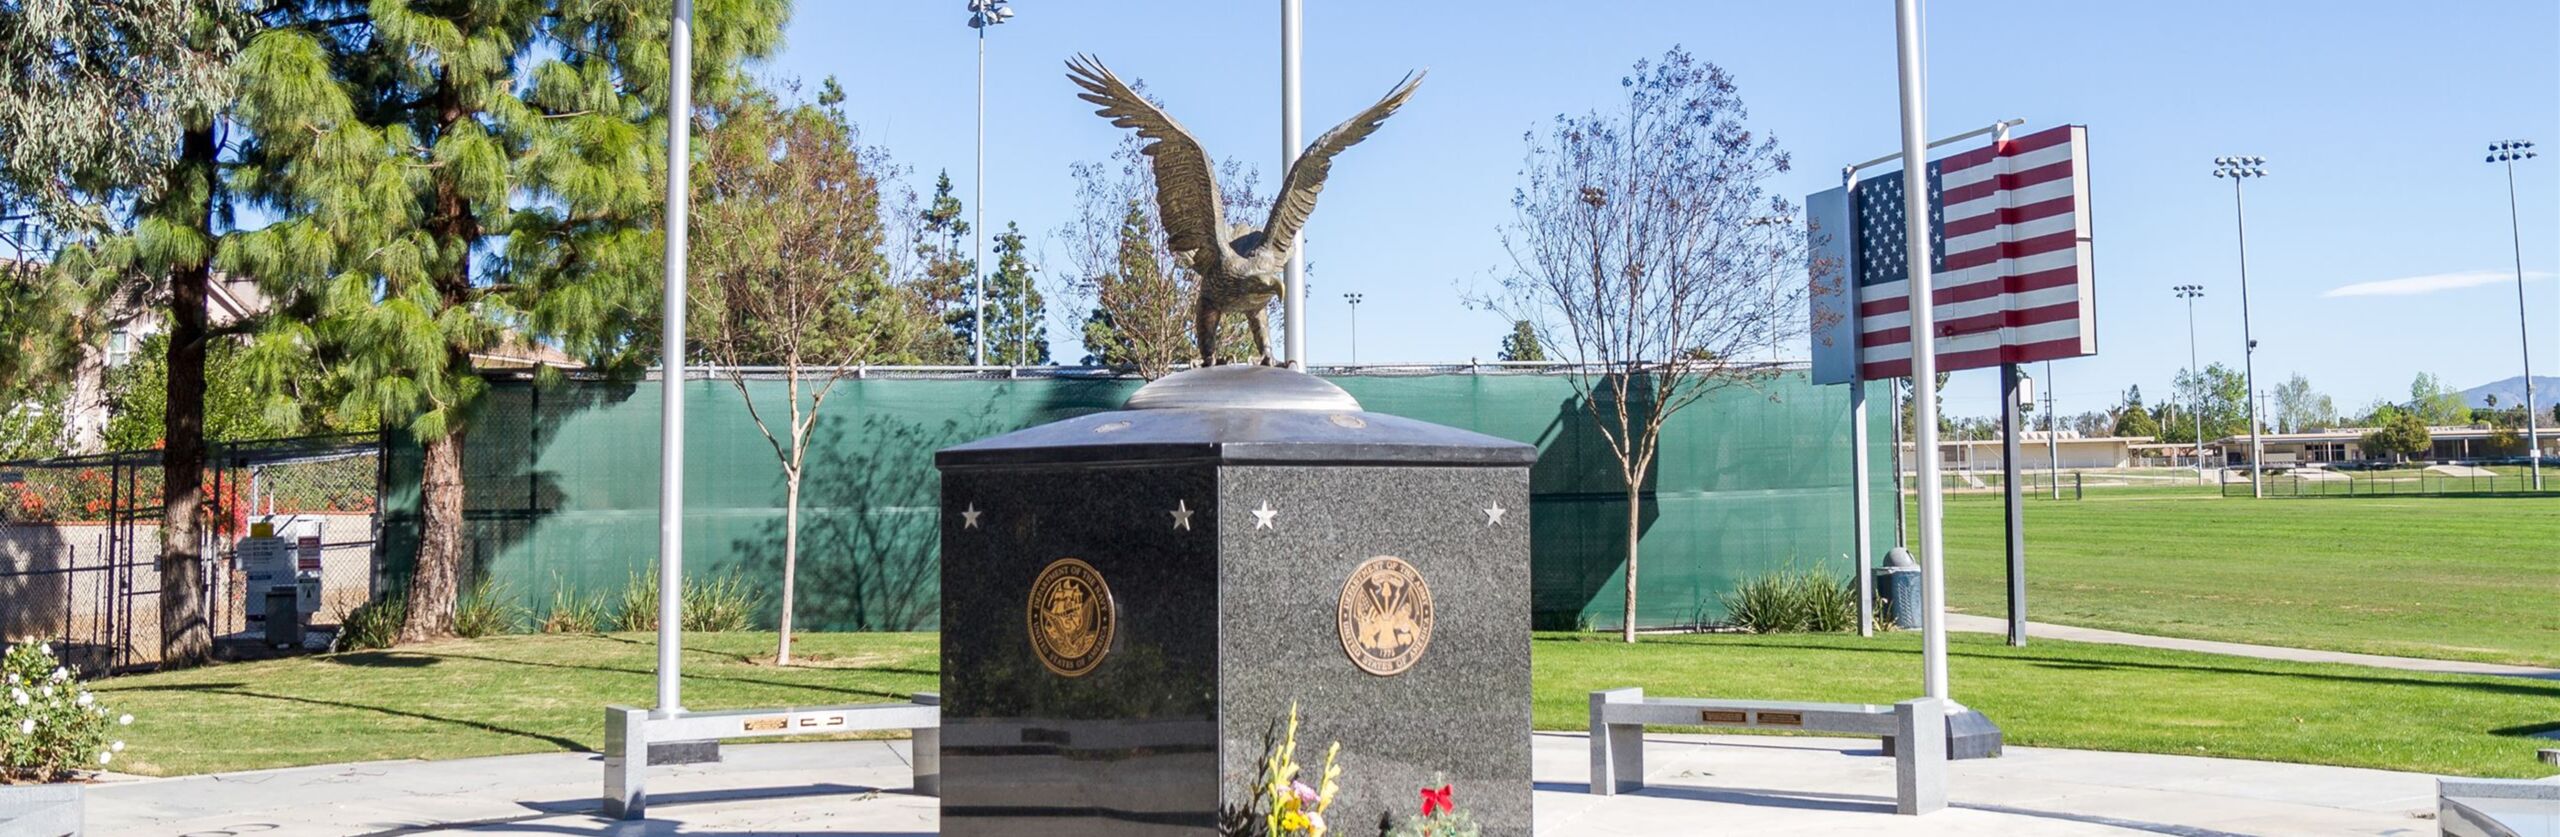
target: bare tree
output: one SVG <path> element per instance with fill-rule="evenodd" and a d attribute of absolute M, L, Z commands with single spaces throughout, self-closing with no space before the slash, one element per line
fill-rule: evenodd
<path fill-rule="evenodd" d="M 830 79 L 814 107 L 786 107 L 761 94 L 751 96 L 705 136 L 707 153 L 700 170 L 691 296 L 710 332 L 700 337 L 702 351 L 728 378 L 781 464 L 785 483 L 784 547 L 777 664 L 790 665 L 801 493 L 809 436 L 843 368 L 858 362 L 900 362 L 939 330 L 939 320 L 896 270 L 883 221 L 881 175 L 892 170 L 881 151 L 863 148 L 837 108 L 843 93 Z M 779 428 L 755 399 L 745 366 L 777 366 L 787 395 Z"/>
<path fill-rule="evenodd" d="M 1790 166 L 1775 142 L 1744 128 L 1745 108 L 1728 74 L 1675 46 L 1658 61 L 1640 60 L 1623 83 L 1626 95 L 1621 111 L 1558 116 L 1544 136 L 1530 131 L 1513 221 L 1501 231 L 1512 262 L 1498 295 L 1477 300 L 1511 320 L 1529 322 L 1550 356 L 1578 364 L 1569 379 L 1621 468 L 1627 499 L 1624 641 L 1635 642 L 1642 489 L 1657 459 L 1661 427 L 1679 411 L 1722 387 L 1753 384 L 1775 373 L 1772 365 L 1742 360 L 1751 349 L 1803 332 L 1808 289 L 1805 240 L 1794 205 L 1768 191 L 1765 183 Z"/>

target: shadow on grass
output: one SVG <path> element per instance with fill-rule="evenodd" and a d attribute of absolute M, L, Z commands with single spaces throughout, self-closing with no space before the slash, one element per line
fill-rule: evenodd
<path fill-rule="evenodd" d="M 422 654 L 413 652 L 385 651 L 369 651 L 330 655 L 321 659 L 331 664 L 375 668 L 420 668 L 435 665 L 443 655 Z"/>
<path fill-rule="evenodd" d="M 713 657 L 744 665 L 765 665 L 758 656 L 690 647 L 682 649 L 689 655 Z M 901 667 L 862 667 L 859 671 L 934 677 L 939 677 L 941 673 L 938 669 L 920 669 Z M 590 634 L 589 638 L 655 649 L 655 642 L 647 642 L 605 634 Z M 804 636 L 809 632 L 795 631 L 795 636 Z M 940 651 L 938 645 L 930 649 L 936 653 Z"/>
<path fill-rule="evenodd" d="M 2020 662 L 2041 668 L 2082 671 L 2112 671 L 2135 670 L 2220 674 L 2376 685 L 2458 689 L 2524 697 L 2560 699 L 2560 682 L 2528 677 L 2510 677 L 2499 675 L 2443 675 L 2482 679 L 2451 682 L 2381 674 L 2353 675 L 2296 671 L 2269 671 L 2242 667 L 2177 663 L 2079 659 L 2039 655 L 2033 652 L 1989 652 L 1949 648 L 1949 657 Z M 1912 656 L 1912 649 L 1881 647 L 1852 647 L 1824 644 L 1791 642 L 1766 635 L 1734 635 L 1714 644 L 1729 648 L 1761 649 Z M 1707 643 L 1685 638 L 1660 637 L 1654 644 L 1697 646 Z M 1589 643 L 1581 638 L 1540 636 L 1538 642 Z M 2285 665 L 2322 665 L 2347 668 L 2362 668 L 2348 663 L 2289 663 Z"/>
<path fill-rule="evenodd" d="M 210 694 L 347 709 L 463 727 L 491 733 L 544 742 L 559 749 L 576 752 L 591 751 L 588 745 L 566 737 L 501 726 L 482 721 L 437 716 L 408 710 L 339 701 L 251 691 L 242 683 L 197 684 L 141 686 L 117 689 L 121 692 L 167 691 L 196 695 Z"/>
<path fill-rule="evenodd" d="M 2542 738 L 2560 741 L 2560 725 L 2560 721 L 2507 727 L 2489 730 L 2487 732 L 2493 735 L 2535 738 Z"/>
<path fill-rule="evenodd" d="M 709 675 L 690 670 L 682 675 L 688 681 L 717 681 L 771 687 L 878 697 L 894 701 L 903 701 L 911 698 L 912 694 L 877 690 L 753 678 Z M 447 654 L 442 656 L 490 663 L 652 677 L 656 675 L 654 669 L 627 668 L 600 665 L 542 662 L 464 654 Z M 889 671 L 882 669 L 853 669 L 862 672 Z"/>

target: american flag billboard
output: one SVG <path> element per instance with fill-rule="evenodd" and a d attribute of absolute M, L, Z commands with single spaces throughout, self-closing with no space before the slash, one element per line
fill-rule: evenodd
<path fill-rule="evenodd" d="M 1940 372 L 2094 354 L 2094 297 L 2085 126 L 2065 125 L 1998 141 L 1927 163 L 1935 348 Z M 1909 285 L 1902 172 L 1893 171 L 1807 197 L 1813 243 L 1813 373 L 1816 384 L 1892 378 L 1910 375 Z"/>

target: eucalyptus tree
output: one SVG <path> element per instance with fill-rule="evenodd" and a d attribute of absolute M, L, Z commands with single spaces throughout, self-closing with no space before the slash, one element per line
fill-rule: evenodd
<path fill-rule="evenodd" d="M 0 218 L 17 253 L 0 271 L 0 305 L 15 357 L 0 363 L 0 390 L 67 379 L 63 441 L 68 449 L 89 450 L 102 443 L 105 365 L 101 336 L 150 306 L 165 306 L 167 314 L 162 506 L 159 612 L 161 662 L 186 666 L 208 658 L 212 642 L 203 604 L 202 501 L 204 366 L 209 341 L 206 304 L 215 238 L 228 223 L 229 202 L 221 186 L 222 116 L 232 97 L 235 48 L 261 24 L 247 0 L 23 0 L 0 4 L 0 56 L 12 69 L 0 82 Z M 41 271 L 31 264 L 49 254 L 57 258 Z"/>
<path fill-rule="evenodd" d="M 312 0 L 282 4 L 241 56 L 239 119 L 252 133 L 235 186 L 282 220 L 230 238 L 221 255 L 226 268 L 257 278 L 270 296 L 298 312 L 262 328 L 249 360 L 279 412 L 302 409 L 282 385 L 290 370 L 323 368 L 350 407 L 368 408 L 422 442 L 420 543 L 401 641 L 449 635 L 462 562 L 462 443 L 487 389 L 471 358 L 518 333 L 555 344 L 599 366 L 631 365 L 650 342 L 634 330 L 656 305 L 669 65 L 667 5 L 573 0 Z M 787 0 L 731 0 L 703 5 L 695 21 L 694 85 L 705 101 L 722 101 L 739 82 L 741 61 L 770 53 L 779 43 Z"/>

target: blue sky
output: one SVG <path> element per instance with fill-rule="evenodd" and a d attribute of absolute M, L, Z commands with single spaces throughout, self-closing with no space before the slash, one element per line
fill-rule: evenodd
<path fill-rule="evenodd" d="M 2560 152 L 2560 5 L 2545 1 L 2425 3 L 2305 2 L 1932 3 L 1926 14 L 1933 137 L 2016 116 L 2032 128 L 2067 122 L 2090 125 L 2100 354 L 2055 364 L 2053 389 L 2065 414 L 2106 407 L 2131 383 L 2157 401 L 2187 359 L 2185 310 L 2170 286 L 2207 285 L 2196 321 L 2205 362 L 2239 363 L 2242 340 L 2230 185 L 2209 175 L 2214 155 L 2261 154 L 2272 176 L 2249 184 L 2250 287 L 2263 388 L 2298 370 L 2345 408 L 2404 393 L 2421 370 L 2466 387 L 2520 372 L 2504 172 L 2481 161 L 2488 141 L 2527 137 Z M 1629 63 L 1679 44 L 1735 74 L 1757 128 L 1777 136 L 1797 165 L 1777 187 L 1798 196 L 1836 184 L 1838 167 L 1896 150 L 1897 130 L 1891 5 L 1880 0 L 1782 3 L 1359 3 L 1313 0 L 1305 11 L 1305 132 L 1309 138 L 1372 101 L 1411 68 L 1432 71 L 1416 100 L 1368 142 L 1341 157 L 1306 236 L 1317 269 L 1309 316 L 1311 355 L 1320 364 L 1350 359 L 1346 290 L 1363 292 L 1359 355 L 1365 362 L 1491 358 L 1507 324 L 1458 301 L 1507 262 L 1498 238 L 1523 152 L 1522 135 L 1559 113 L 1612 105 Z M 1094 52 L 1124 77 L 1142 78 L 1214 155 L 1260 160 L 1266 185 L 1279 175 L 1277 3 L 1150 0 L 1015 0 L 1019 16 L 989 36 L 987 223 L 1017 222 L 1062 266 L 1066 249 L 1046 241 L 1071 212 L 1070 163 L 1107 155 L 1119 133 L 1072 96 L 1061 63 L 1074 52 Z M 845 80 L 852 117 L 919 177 L 948 168 L 965 200 L 974 174 L 975 43 L 963 3 L 803 1 L 768 75 Z M 2560 297 L 2554 231 L 2560 231 L 2560 153 L 2517 171 L 2537 373 L 2560 374 Z M 1952 414 L 1992 414 L 1996 371 L 1959 372 L 1947 396 Z M 1066 359 L 1080 355 L 1068 306 L 1052 305 L 1052 345 Z"/>

